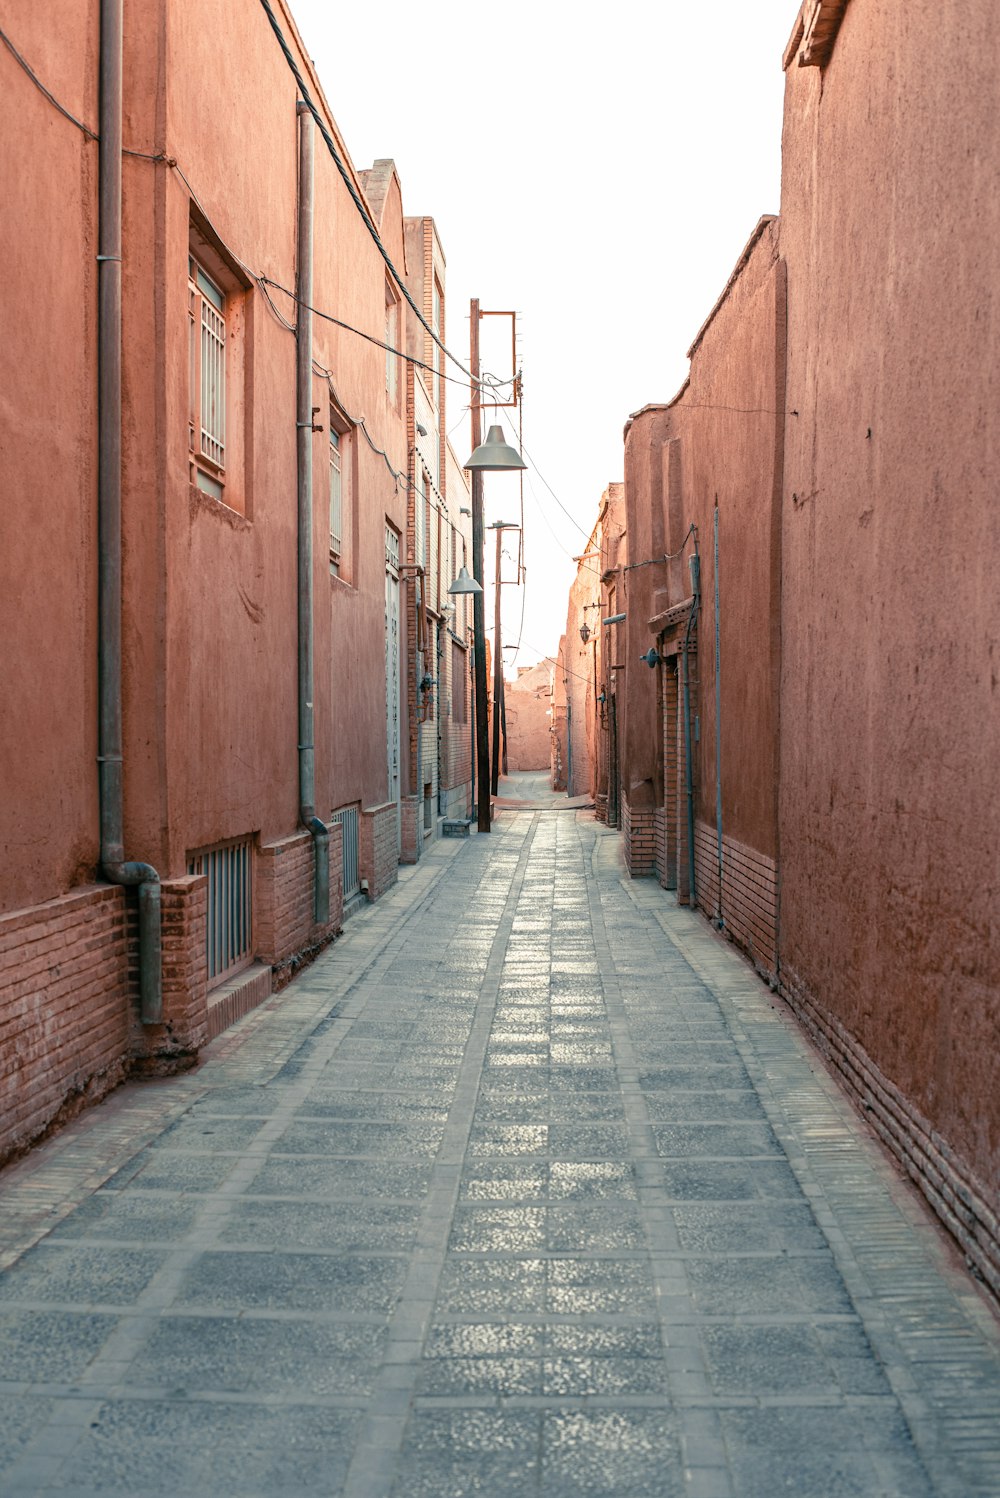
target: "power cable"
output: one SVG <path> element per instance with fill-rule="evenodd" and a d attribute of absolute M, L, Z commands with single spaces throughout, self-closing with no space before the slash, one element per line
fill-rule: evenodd
<path fill-rule="evenodd" d="M 390 274 L 422 326 L 437 346 L 462 372 L 471 381 L 471 372 L 447 347 L 425 318 L 393 263 L 337 149 L 332 137 L 313 100 L 289 45 L 275 16 L 269 0 L 260 0 L 305 104 L 314 120 L 343 181 Z"/>
<path fill-rule="evenodd" d="M 99 141 L 99 134 L 75 116 L 50 92 L 14 45 L 6 33 L 0 30 L 0 38 L 29 78 L 60 114 L 81 130 L 88 139 Z"/>

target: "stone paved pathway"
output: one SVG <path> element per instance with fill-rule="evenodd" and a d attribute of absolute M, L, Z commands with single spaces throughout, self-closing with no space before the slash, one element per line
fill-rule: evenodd
<path fill-rule="evenodd" d="M 218 1041 L 194 1075 L 125 1089 L 0 1179 L 0 1486 L 4 1498 L 50 1495 L 203 1498 L 602 1498 L 916 1498 L 1000 1495 L 1000 1338 L 996 1319 L 787 1016 L 729 947 L 650 883 L 622 879 L 617 839 L 582 812 L 504 812 L 490 836 L 437 844 L 391 895 L 350 922 L 342 939 L 286 992 Z"/>

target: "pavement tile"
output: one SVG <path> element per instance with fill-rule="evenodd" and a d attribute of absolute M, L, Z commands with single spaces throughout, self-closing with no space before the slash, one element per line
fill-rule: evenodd
<path fill-rule="evenodd" d="M 21 1176 L 12 1221 L 26 1234 L 0 1277 L 0 1492 L 21 1498 L 47 1495 L 210 1498 L 600 1498 L 1000 1498 L 1000 1339 L 970 1284 L 935 1249 L 935 1230 L 903 1203 L 898 1181 L 795 1028 L 732 950 L 653 883 L 623 878 L 618 838 L 583 812 L 502 813 L 488 838 L 437 844 L 289 988 L 211 1046 L 197 1072 L 134 1092 L 120 1117 L 114 1099 L 39 1152 L 38 1178 Z"/>

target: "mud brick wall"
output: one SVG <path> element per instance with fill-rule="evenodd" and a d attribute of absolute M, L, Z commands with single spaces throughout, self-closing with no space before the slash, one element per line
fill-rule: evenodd
<path fill-rule="evenodd" d="M 130 1010 L 132 1017 L 132 1070 L 140 1074 L 166 1074 L 195 1065 L 200 1047 L 207 1042 L 207 969 L 206 946 L 207 877 L 198 874 L 161 884 L 162 988 L 163 1000 L 162 1023 L 142 1026 L 139 1017 L 138 930 L 137 896 L 131 891 L 127 892 Z"/>
<path fill-rule="evenodd" d="M 126 1076 L 129 1060 L 129 1006 L 127 984 L 125 891 L 109 885 L 91 885 L 26 910 L 0 918 L 0 1165 L 113 1088 Z"/>
<path fill-rule="evenodd" d="M 631 878 L 654 874 L 656 865 L 656 808 L 633 809 L 623 798 L 623 838 L 626 864 Z"/>
<path fill-rule="evenodd" d="M 759 972 L 772 979 L 777 976 L 777 954 L 778 884 L 776 863 L 758 851 L 723 835 L 722 902 L 719 898 L 718 846 L 715 828 L 699 820 L 695 825 L 697 906 L 712 920 L 720 919 L 727 935 L 748 954 Z"/>
<path fill-rule="evenodd" d="M 341 928 L 343 913 L 343 876 L 342 829 L 338 823 L 330 827 L 330 923 L 323 927 L 314 922 L 314 854 L 312 836 L 306 831 L 259 847 L 254 867 L 255 890 L 254 905 L 255 955 L 263 962 L 279 970 L 288 969 L 289 974 L 333 933 Z"/>
<path fill-rule="evenodd" d="M 361 878 L 368 880 L 368 896 L 371 901 L 377 899 L 396 883 L 398 875 L 397 830 L 396 823 L 397 811 L 395 802 L 389 802 L 379 806 L 362 809 L 359 830 L 359 861 Z"/>
<path fill-rule="evenodd" d="M 401 838 L 400 861 L 405 864 L 412 864 L 418 861 L 423 848 L 422 817 L 422 800 L 416 796 L 406 796 L 401 799 Z"/>
<path fill-rule="evenodd" d="M 849 1095 L 958 1241 L 970 1263 L 995 1294 L 1000 1296 L 1000 1190 L 978 1179 L 967 1164 L 914 1105 L 879 1069 L 870 1056 L 831 1012 L 818 1002 L 794 970 L 782 964 L 779 990 L 846 1087 Z"/>

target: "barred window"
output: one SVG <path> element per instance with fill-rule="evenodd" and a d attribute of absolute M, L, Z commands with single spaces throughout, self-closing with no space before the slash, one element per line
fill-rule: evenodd
<path fill-rule="evenodd" d="M 189 256 L 190 411 L 189 446 L 194 458 L 194 481 L 203 491 L 221 499 L 224 492 L 226 449 L 226 300 L 224 292 L 193 256 Z"/>

